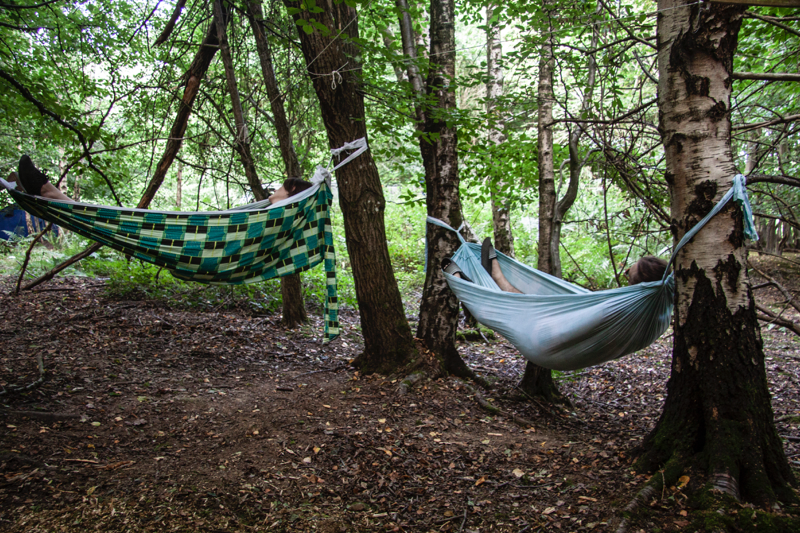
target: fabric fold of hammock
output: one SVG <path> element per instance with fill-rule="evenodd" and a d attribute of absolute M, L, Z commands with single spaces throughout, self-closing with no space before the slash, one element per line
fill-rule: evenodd
<path fill-rule="evenodd" d="M 473 283 L 444 273 L 449 286 L 478 322 L 501 334 L 528 360 L 542 367 L 557 370 L 573 370 L 604 363 L 645 348 L 660 337 L 667 329 L 671 322 L 675 284 L 672 274 L 666 272 L 662 280 L 602 291 L 592 292 L 525 265 L 499 252 L 496 257 L 508 281 L 524 294 L 503 292 L 481 265 L 481 246 L 466 242 L 456 230 L 440 220 L 428 216 L 427 222 L 456 232 L 462 244 L 452 257 Z M 737 174 L 732 187 L 708 215 L 691 229 L 678 244 L 669 261 L 670 266 L 680 249 L 714 216 L 732 199 L 741 207 L 744 213 L 745 236 L 752 241 L 758 239 L 746 193 L 744 176 Z"/>
<path fill-rule="evenodd" d="M 179 279 L 204 283 L 229 285 L 254 283 L 305 271 L 324 262 L 326 286 L 324 333 L 326 343 L 339 335 L 338 307 L 335 259 L 330 213 L 333 196 L 330 189 L 331 173 L 319 165 L 312 179 L 312 187 L 296 195 L 271 205 L 264 201 L 224 211 L 176 212 L 131 209 L 52 200 L 16 191 L 11 184 L 0 178 L 0 184 L 25 211 L 131 256 L 168 269 Z M 366 139 L 360 139 L 332 152 L 335 157 L 345 151 L 353 152 L 336 166 L 334 171 L 367 150 Z"/>

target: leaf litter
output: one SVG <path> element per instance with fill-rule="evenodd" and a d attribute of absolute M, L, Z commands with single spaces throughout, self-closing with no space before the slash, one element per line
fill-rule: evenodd
<path fill-rule="evenodd" d="M 421 382 L 401 396 L 396 377 L 364 376 L 347 365 L 362 345 L 356 311 L 342 310 L 343 338 L 322 346 L 319 319 L 292 331 L 280 327 L 277 316 L 260 317 L 238 310 L 207 312 L 170 309 L 159 301 L 120 301 L 106 296 L 98 285 L 70 277 L 50 284 L 59 291 L 28 292 L 18 297 L 7 297 L 13 279 L 0 280 L 0 386 L 26 385 L 39 377 L 34 354 L 44 353 L 48 381 L 28 393 L 1 397 L 4 422 L 0 428 L 0 527 L 5 531 L 412 531 L 615 531 L 621 509 L 647 478 L 631 472 L 631 450 L 654 427 L 663 404 L 670 367 L 671 339 L 667 336 L 640 353 L 609 364 L 555 376 L 571 407 L 560 408 L 514 399 L 524 362 L 507 342 L 459 342 L 459 350 L 469 365 L 495 384 L 485 396 L 506 412 L 535 423 L 528 428 L 482 410 L 467 386 L 452 378 Z M 781 328 L 763 329 L 767 368 L 778 430 L 792 465 L 800 465 L 800 344 Z M 684 490 L 688 477 L 653 502 L 644 528 L 677 531 L 688 524 Z"/>

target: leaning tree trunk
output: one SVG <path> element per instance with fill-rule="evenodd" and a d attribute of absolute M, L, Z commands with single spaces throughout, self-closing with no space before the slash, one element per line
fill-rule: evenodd
<path fill-rule="evenodd" d="M 180 150 L 194 101 L 198 93 L 201 81 L 205 76 L 211 62 L 219 47 L 219 40 L 217 34 L 216 18 L 209 25 L 207 33 L 187 72 L 183 76 L 182 81 L 185 86 L 183 97 L 179 103 L 179 107 L 167 140 L 164 152 L 137 207 L 142 208 L 147 207 L 156 194 L 177 154 Z"/>
<path fill-rule="evenodd" d="M 454 0 L 431 0 L 431 51 L 428 77 L 426 82 L 428 107 L 424 113 L 425 121 L 420 139 L 420 147 L 425 170 L 427 214 L 458 228 L 462 221 L 459 187 L 456 128 L 448 124 L 448 117 L 456 108 L 454 81 L 455 77 L 455 13 Z M 454 232 L 428 223 L 426 234 L 428 244 L 427 271 L 420 308 L 417 335 L 442 362 L 446 371 L 458 376 L 474 378 L 474 374 L 459 355 L 455 345 L 455 337 L 458 321 L 459 303 L 455 295 L 449 288 L 440 267 L 442 260 L 455 252 L 460 242 Z"/>
<path fill-rule="evenodd" d="M 538 155 L 539 177 L 539 212 L 538 269 L 547 273 L 552 273 L 553 263 L 551 248 L 554 226 L 554 216 L 556 208 L 556 196 L 554 176 L 553 135 L 552 129 L 554 96 L 553 89 L 554 51 L 554 41 L 551 23 L 544 27 L 547 34 L 543 43 L 539 66 L 538 97 Z M 550 370 L 528 361 L 519 388 L 528 396 L 541 398 L 549 402 L 567 402 L 556 386 Z M 549 11 L 545 11 L 549 21 L 551 15 Z M 551 2 L 545 1 L 546 9 Z"/>
<path fill-rule="evenodd" d="M 741 211 L 732 204 L 715 217 L 678 255 L 675 266 L 676 290 L 673 359 L 667 397 L 660 421 L 644 441 L 637 469 L 652 471 L 667 463 L 679 466 L 688 465 L 709 474 L 714 487 L 752 502 L 763 503 L 794 498 L 789 484 L 795 482 L 774 425 L 761 339 L 747 274 Z M 720 4 L 700 5 L 688 0 L 660 0 L 658 25 L 659 101 L 660 129 L 666 153 L 666 178 L 672 196 L 672 218 L 676 241 L 695 225 L 730 187 L 736 171 L 732 156 L 730 112 L 732 63 L 744 6 Z"/>
<path fill-rule="evenodd" d="M 491 147 L 498 147 L 506 142 L 506 136 L 503 132 L 504 120 L 498 111 L 498 100 L 503 94 L 503 88 L 502 45 L 500 31 L 500 24 L 496 21 L 492 21 L 495 6 L 490 4 L 486 6 L 487 58 L 487 77 L 486 88 L 487 96 L 486 100 L 487 112 L 490 118 L 490 128 L 488 134 L 489 143 Z M 490 178 L 493 182 L 491 189 L 491 202 L 494 236 L 494 247 L 505 254 L 514 257 L 514 246 L 510 215 L 510 203 L 506 194 L 502 193 L 512 186 L 508 182 L 508 177 L 495 170 L 490 174 Z"/>
<path fill-rule="evenodd" d="M 276 129 L 280 150 L 285 167 L 287 177 L 301 177 L 302 171 L 296 153 L 292 139 L 291 131 L 283 103 L 284 99 L 278 87 L 274 71 L 269 44 L 262 28 L 263 18 L 261 0 L 249 0 L 248 5 L 248 16 L 255 40 L 267 94 L 270 101 L 274 124 Z M 301 278 L 299 273 L 281 277 L 282 309 L 282 323 L 289 328 L 308 321 L 303 299 Z"/>
<path fill-rule="evenodd" d="M 365 372 L 389 373 L 408 363 L 418 354 L 406 316 L 389 256 L 384 220 L 385 200 L 377 168 L 371 153 L 367 151 L 337 171 L 336 175 L 339 189 L 339 202 L 344 221 L 347 246 L 352 267 L 365 347 L 354 363 Z M 357 10 L 343 2 L 319 4 L 323 11 L 311 14 L 296 1 L 284 0 L 286 7 L 295 10 L 293 17 L 298 24 L 307 27 L 311 18 L 331 29 L 330 35 L 322 35 L 317 29 L 309 33 L 302 30 L 298 32 L 303 53 L 316 92 L 331 148 L 336 148 L 367 135 L 359 57 L 361 53 L 353 42 L 358 41 Z"/>
<path fill-rule="evenodd" d="M 239 94 L 231 52 L 227 37 L 226 24 L 226 15 L 229 8 L 223 5 L 223 0 L 214 0 L 214 14 L 220 43 L 219 47 L 226 77 L 226 81 L 235 121 L 235 136 L 233 145 L 240 158 L 249 185 L 257 201 L 266 199 L 266 193 L 257 174 L 250 147 L 251 143 L 248 128 L 244 116 L 243 108 Z"/>

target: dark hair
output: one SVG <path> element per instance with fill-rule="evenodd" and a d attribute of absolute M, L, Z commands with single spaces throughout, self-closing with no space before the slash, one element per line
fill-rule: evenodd
<path fill-rule="evenodd" d="M 646 282 L 660 281 L 662 279 L 667 267 L 667 261 L 653 256 L 644 256 L 626 271 L 630 285 L 634 285 L 639 283 Z"/>
<path fill-rule="evenodd" d="M 283 186 L 287 192 L 290 197 L 303 191 L 311 187 L 312 185 L 311 183 L 300 178 L 294 177 L 290 177 L 283 182 Z"/>

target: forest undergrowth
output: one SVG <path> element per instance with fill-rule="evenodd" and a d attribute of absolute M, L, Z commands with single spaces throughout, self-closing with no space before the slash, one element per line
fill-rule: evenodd
<path fill-rule="evenodd" d="M 309 297 L 312 322 L 293 331 L 280 327 L 278 310 L 239 305 L 230 291 L 207 305 L 181 305 L 164 295 L 119 291 L 110 280 L 68 277 L 14 297 L 8 295 L 16 280 L 6 275 L 0 285 L 0 384 L 4 390 L 34 382 L 39 376 L 35 354 L 43 354 L 46 381 L 27 392 L 0 396 L 0 530 L 12 532 L 61 531 L 514 531 L 617 531 L 624 507 L 648 478 L 631 472 L 632 450 L 655 424 L 663 403 L 670 369 L 671 341 L 669 334 L 642 352 L 596 367 L 556 375 L 559 386 L 572 404 L 568 409 L 520 400 L 516 387 L 524 361 L 505 340 L 467 332 L 458 349 L 468 364 L 493 385 L 481 395 L 508 414 L 534 422 L 530 427 L 482 410 L 470 387 L 454 378 L 423 382 L 402 394 L 402 376 L 363 376 L 348 366 L 362 346 L 357 312 L 348 305 L 342 310 L 342 338 L 323 346 L 318 312 Z M 628 520 L 628 531 L 797 531 L 798 507 L 787 506 L 768 510 L 728 501 L 700 502 L 692 497 L 704 479 L 687 471 L 679 486 L 668 487 Z M 792 466 L 800 471 L 800 342 L 783 328 L 764 325 L 762 333 L 776 425 Z M 751 260 L 792 291 L 800 289 L 796 264 L 762 255 Z M 773 288 L 757 291 L 758 301 L 780 312 L 782 295 Z M 406 292 L 409 319 L 416 314 L 412 287 Z"/>

